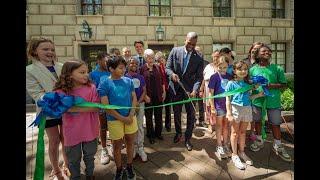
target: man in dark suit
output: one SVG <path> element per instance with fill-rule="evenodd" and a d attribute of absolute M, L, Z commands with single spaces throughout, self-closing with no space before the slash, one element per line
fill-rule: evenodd
<path fill-rule="evenodd" d="M 139 62 L 139 68 L 141 68 L 146 62 L 144 58 L 144 45 L 143 41 L 139 40 L 137 41 L 135 41 L 134 44 L 135 49 L 137 54 L 132 57 L 136 58 Z"/>
<path fill-rule="evenodd" d="M 174 94 L 172 102 L 180 101 L 186 99 L 190 97 L 196 97 L 197 92 L 202 81 L 203 59 L 194 49 L 196 45 L 198 36 L 195 32 L 189 32 L 186 37 L 184 46 L 176 47 L 173 48 L 170 53 L 166 65 L 166 73 L 169 77 L 169 85 L 172 89 Z M 192 145 L 190 141 L 194 127 L 195 113 L 194 106 L 190 103 L 186 103 L 185 107 L 187 114 L 187 128 L 185 134 L 185 144 L 186 148 L 190 151 L 192 150 Z M 178 104 L 173 106 L 174 114 L 174 122 L 175 126 L 176 134 L 174 138 L 174 143 L 178 143 L 181 139 L 182 134 L 181 125 L 181 120 L 182 104 Z M 185 93 L 184 88 L 186 91 Z"/>

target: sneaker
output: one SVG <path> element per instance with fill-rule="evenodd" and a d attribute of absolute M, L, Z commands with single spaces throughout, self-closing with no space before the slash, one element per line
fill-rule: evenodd
<path fill-rule="evenodd" d="M 123 173 L 123 169 L 121 168 L 119 171 L 117 168 L 116 173 L 114 177 L 114 180 L 122 180 Z"/>
<path fill-rule="evenodd" d="M 227 156 L 227 157 L 231 157 L 232 155 L 232 154 L 231 150 L 230 150 L 228 145 L 226 145 L 222 148 L 224 148 L 224 151 Z"/>
<path fill-rule="evenodd" d="M 107 147 L 109 151 L 109 156 L 112 158 L 114 158 L 113 153 L 113 145 L 112 144 L 108 144 Z"/>
<path fill-rule="evenodd" d="M 128 180 L 135 180 L 136 178 L 136 176 L 133 169 L 132 165 L 127 165 L 126 169 L 127 179 Z"/>
<path fill-rule="evenodd" d="M 278 145 L 274 144 L 272 149 L 273 149 L 274 152 L 279 156 L 281 156 L 279 157 L 285 161 L 290 162 L 291 162 L 291 158 L 290 156 L 286 151 L 282 144 Z"/>
<path fill-rule="evenodd" d="M 138 153 L 142 161 L 143 162 L 147 162 L 148 161 L 147 156 L 147 154 L 145 152 L 143 147 L 141 147 L 138 149 Z"/>
<path fill-rule="evenodd" d="M 239 157 L 248 165 L 252 166 L 253 165 L 253 161 L 243 152 L 242 153 L 238 153 Z"/>
<path fill-rule="evenodd" d="M 216 150 L 219 156 L 223 159 L 223 158 L 227 158 L 227 156 L 225 152 L 224 153 L 224 148 L 221 146 L 217 146 Z"/>
<path fill-rule="evenodd" d="M 100 163 L 104 165 L 108 164 L 110 162 L 110 158 L 108 154 L 108 152 L 106 148 L 102 148 L 101 153 L 100 159 Z"/>
<path fill-rule="evenodd" d="M 250 145 L 250 149 L 255 152 L 259 151 L 260 149 L 264 147 L 264 145 L 263 141 L 262 141 L 258 139 L 257 139 Z"/>
<path fill-rule="evenodd" d="M 234 164 L 238 169 L 243 170 L 245 169 L 245 166 L 241 161 L 238 155 L 233 155 L 232 158 L 232 160 Z"/>

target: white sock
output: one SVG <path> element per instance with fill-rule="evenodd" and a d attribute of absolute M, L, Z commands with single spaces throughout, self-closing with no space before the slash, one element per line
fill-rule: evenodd
<path fill-rule="evenodd" d="M 281 145 L 281 140 L 279 140 L 275 139 L 274 141 L 277 146 Z"/>

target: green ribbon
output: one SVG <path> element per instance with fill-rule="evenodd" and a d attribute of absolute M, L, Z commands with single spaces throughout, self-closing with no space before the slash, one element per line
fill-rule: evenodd
<path fill-rule="evenodd" d="M 262 113 L 261 118 L 262 118 L 261 123 L 261 131 L 262 139 L 265 140 L 266 140 L 267 137 L 265 129 L 266 113 L 266 103 L 267 101 L 265 97 L 264 99 L 262 108 L 261 112 L 262 110 L 261 115 Z"/>
<path fill-rule="evenodd" d="M 44 178 L 44 141 L 43 136 L 44 138 L 44 133 L 46 117 L 42 115 L 40 122 L 38 138 L 37 143 L 36 164 L 34 175 L 34 180 L 43 180 Z M 188 103 L 194 101 L 216 98 L 220 98 L 233 95 L 238 93 L 242 93 L 247 91 L 253 88 L 254 85 L 251 85 L 241 88 L 219 94 L 217 95 L 204 98 L 190 98 L 186 100 L 179 101 L 155 106 L 145 107 L 145 109 L 152 108 L 168 106 L 172 105 Z M 105 109 L 123 109 L 140 108 L 138 107 L 128 107 L 112 105 L 108 105 L 97 103 L 88 102 L 84 102 L 76 105 L 78 107 L 91 107 Z"/>
<path fill-rule="evenodd" d="M 44 156 L 45 152 L 44 145 L 44 132 L 46 120 L 46 117 L 44 116 L 42 116 L 40 120 L 39 130 L 37 144 L 36 160 L 34 176 L 33 180 L 43 180 L 44 178 Z"/>

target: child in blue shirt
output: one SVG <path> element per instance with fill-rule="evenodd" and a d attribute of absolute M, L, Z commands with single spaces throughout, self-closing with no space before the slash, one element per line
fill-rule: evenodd
<path fill-rule="evenodd" d="M 251 159 L 244 153 L 245 140 L 248 123 L 252 121 L 252 110 L 251 103 L 250 99 L 252 99 L 263 96 L 263 92 L 255 95 L 250 95 L 248 91 L 241 93 L 237 93 L 231 96 L 227 96 L 226 99 L 227 119 L 232 122 L 231 131 L 231 136 L 230 138 L 232 150 L 232 160 L 235 166 L 243 171 L 246 168 L 244 164 L 242 164 L 240 158 L 244 160 L 247 165 L 252 165 L 253 163 Z M 234 63 L 233 66 L 234 79 L 228 82 L 226 89 L 226 91 L 230 91 L 248 86 L 249 86 L 248 73 L 248 66 L 243 59 Z M 239 148 L 237 147 L 239 143 Z"/>
<path fill-rule="evenodd" d="M 135 174 L 133 171 L 132 163 L 133 159 L 133 147 L 136 134 L 137 130 L 137 120 L 135 114 L 135 108 L 137 105 L 137 99 L 136 94 L 134 88 L 133 81 L 129 78 L 124 76 L 126 69 L 126 63 L 124 59 L 120 56 L 116 56 L 108 61 L 108 66 L 111 76 L 102 79 L 100 83 L 98 88 L 98 92 L 101 98 L 101 103 L 126 107 L 133 107 L 130 109 L 107 109 L 106 111 L 108 115 L 107 116 L 109 132 L 110 137 L 112 140 L 114 148 L 114 158 L 117 169 L 115 175 L 115 179 L 122 179 L 123 170 L 122 165 L 121 151 L 122 145 L 122 138 L 124 137 L 126 143 L 127 155 L 127 165 L 126 170 L 128 179 L 135 179 Z"/>

